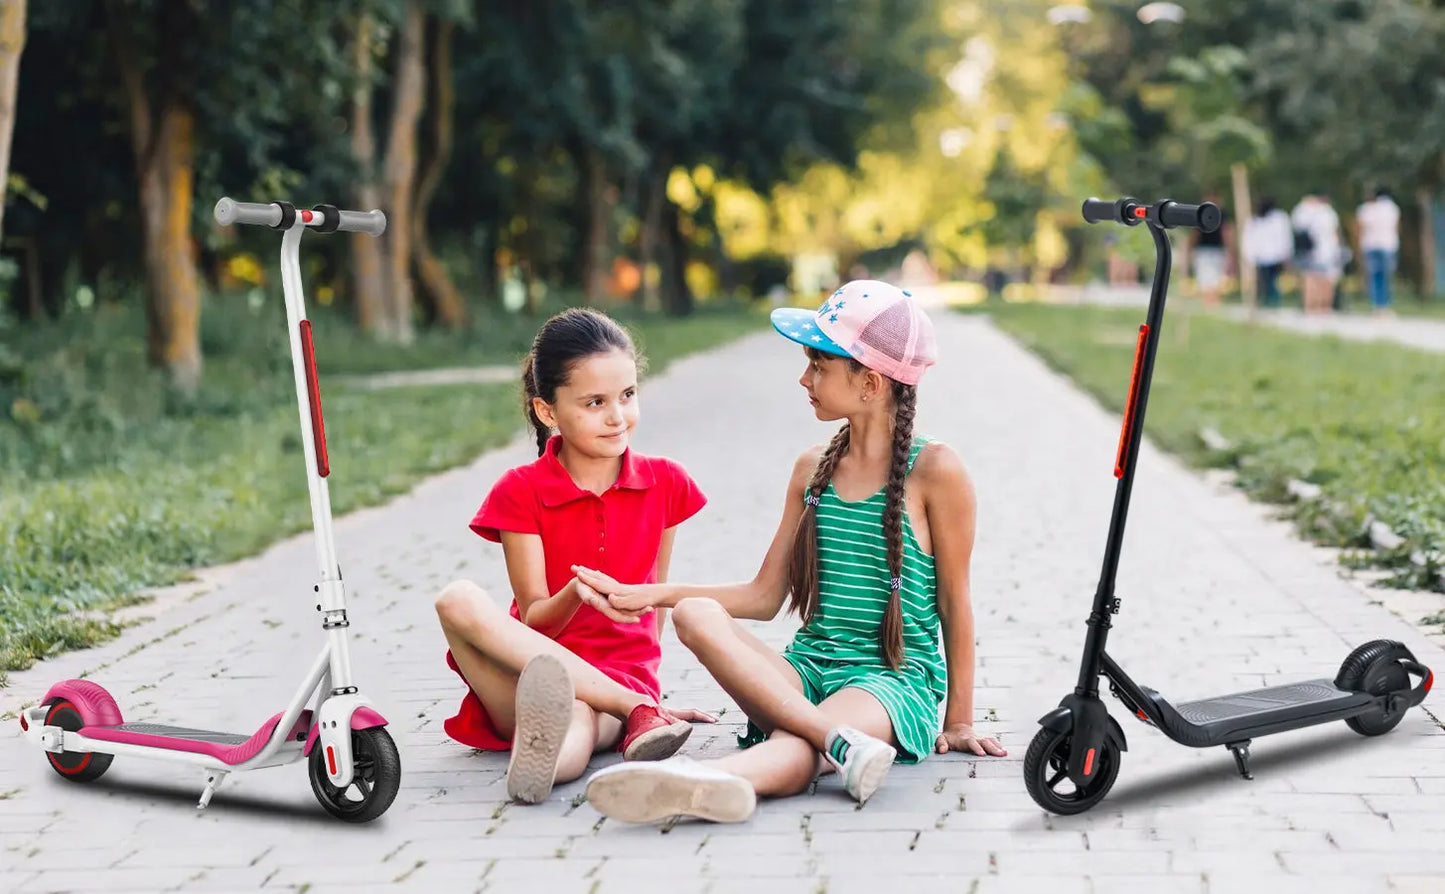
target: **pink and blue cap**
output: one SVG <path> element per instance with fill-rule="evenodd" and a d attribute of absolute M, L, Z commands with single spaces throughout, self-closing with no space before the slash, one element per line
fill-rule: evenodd
<path fill-rule="evenodd" d="M 773 327 L 786 338 L 824 353 L 851 358 L 887 377 L 908 385 L 917 385 L 925 370 L 937 361 L 937 345 L 933 325 L 911 293 L 884 282 L 873 280 L 854 280 L 838 289 L 815 311 L 798 308 L 777 308 L 770 314 Z"/>

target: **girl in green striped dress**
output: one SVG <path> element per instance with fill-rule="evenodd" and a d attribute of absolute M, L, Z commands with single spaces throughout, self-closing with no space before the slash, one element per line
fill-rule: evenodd
<path fill-rule="evenodd" d="M 978 734 L 973 725 L 974 636 L 969 591 L 969 567 L 974 535 L 975 499 L 967 471 L 952 448 L 913 433 L 917 383 L 937 356 L 932 324 L 910 294 L 880 281 L 848 282 L 815 312 L 785 307 L 772 312 L 774 328 L 805 348 L 807 365 L 799 381 L 820 420 L 846 420 L 827 446 L 805 452 L 795 464 L 780 525 L 755 579 L 735 585 L 633 584 L 578 566 L 578 581 L 606 597 L 617 610 L 641 613 L 671 606 L 678 636 L 750 718 L 739 754 L 704 763 L 682 756 L 659 762 L 619 764 L 599 771 L 587 783 L 587 798 L 602 814 L 639 823 L 687 815 L 715 821 L 743 821 L 753 814 L 758 796 L 786 796 L 804 791 L 820 772 L 837 771 L 847 791 L 861 803 L 879 787 L 894 762 L 917 763 L 933 751 L 961 750 L 980 755 L 1005 755 L 997 740 Z M 736 619 L 772 620 L 788 600 L 803 624 L 780 655 L 739 625 Z"/>

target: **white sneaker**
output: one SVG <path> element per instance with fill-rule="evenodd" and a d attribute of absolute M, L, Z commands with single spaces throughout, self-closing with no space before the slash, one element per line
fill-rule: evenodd
<path fill-rule="evenodd" d="M 690 816 L 714 822 L 743 822 L 752 815 L 756 807 L 756 794 L 751 784 L 742 778 L 707 766 L 685 756 L 650 762 L 624 762 L 602 769 L 591 776 L 586 785 L 586 797 L 592 806 L 607 817 L 635 823 L 653 822 L 679 816 Z"/>
<path fill-rule="evenodd" d="M 529 660 L 518 678 L 515 700 L 515 727 L 506 778 L 507 796 L 523 803 L 540 803 L 548 797 L 554 786 L 558 757 L 572 718 L 574 687 L 564 665 L 553 656 L 542 654 Z"/>
<path fill-rule="evenodd" d="M 847 790 L 860 804 L 865 803 L 880 786 L 894 762 L 897 754 L 894 748 L 887 743 L 853 728 L 839 727 L 829 733 L 824 757 L 833 765 L 841 777 Z"/>

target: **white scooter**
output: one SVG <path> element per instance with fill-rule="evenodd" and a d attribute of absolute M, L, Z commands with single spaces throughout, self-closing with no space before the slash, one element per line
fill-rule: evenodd
<path fill-rule="evenodd" d="M 349 656 L 345 591 L 335 553 L 328 485 L 329 468 L 310 323 L 306 316 L 299 260 L 299 244 L 307 227 L 320 232 L 357 231 L 380 237 L 388 223 L 382 211 L 354 212 L 322 204 L 307 212 L 286 203 L 239 203 L 223 197 L 214 208 L 215 219 L 222 224 L 264 225 L 282 231 L 281 266 L 292 359 L 320 576 L 314 588 L 327 641 L 285 709 L 266 720 L 254 734 L 216 732 L 148 722 L 125 722 L 112 695 L 94 681 L 74 679 L 52 685 L 38 706 L 22 711 L 19 721 L 28 738 L 45 750 L 51 767 L 68 781 L 85 782 L 101 777 L 117 754 L 197 765 L 206 776 L 198 807 L 203 810 L 228 773 L 281 765 L 309 758 L 310 786 L 321 805 L 333 816 L 355 824 L 374 820 L 388 809 L 400 789 L 400 757 L 383 718 L 353 684 Z"/>

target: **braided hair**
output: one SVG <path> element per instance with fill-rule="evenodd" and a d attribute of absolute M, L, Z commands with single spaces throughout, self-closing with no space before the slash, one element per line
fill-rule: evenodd
<path fill-rule="evenodd" d="M 901 601 L 901 587 L 903 548 L 902 522 L 908 458 L 912 442 L 916 402 L 916 386 L 891 381 L 894 407 L 893 443 L 882 522 L 890 574 L 890 593 L 880 630 L 880 641 L 884 657 L 890 668 L 897 669 L 902 665 L 904 653 Z M 804 511 L 795 532 L 789 571 L 791 597 L 790 606 L 807 625 L 816 613 L 820 599 L 818 575 L 817 510 L 823 492 L 834 475 L 840 460 L 847 453 L 850 441 L 850 426 L 845 423 L 836 433 L 820 456 L 806 490 Z M 855 372 L 864 368 L 857 361 L 849 358 Z"/>

